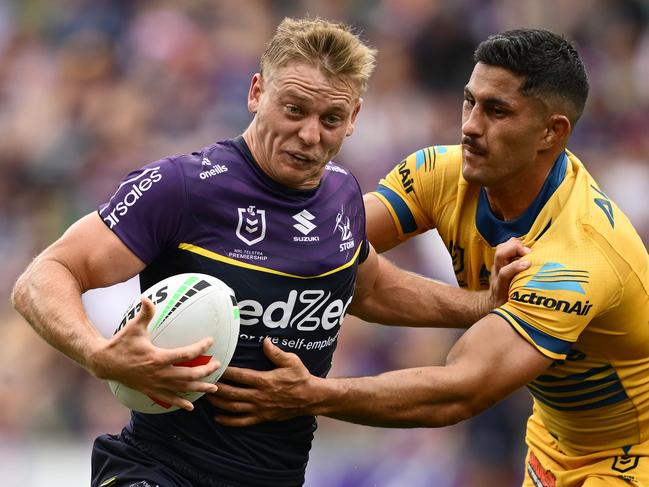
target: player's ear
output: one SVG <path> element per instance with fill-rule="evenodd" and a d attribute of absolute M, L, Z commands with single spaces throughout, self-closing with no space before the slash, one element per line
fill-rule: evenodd
<path fill-rule="evenodd" d="M 363 99 L 359 97 L 351 116 L 350 122 L 348 125 L 345 135 L 348 137 L 352 135 L 354 130 L 354 126 L 357 114 L 359 113 L 363 100 Z"/>
<path fill-rule="evenodd" d="M 252 78 L 249 90 L 247 103 L 248 105 L 248 110 L 253 114 L 257 113 L 260 101 L 261 94 L 263 93 L 263 87 L 264 79 L 260 73 L 255 73 Z"/>
<path fill-rule="evenodd" d="M 562 114 L 554 114 L 549 117 L 546 125 L 545 132 L 541 140 L 541 149 L 549 149 L 558 144 L 564 144 L 571 132 L 572 127 L 568 118 Z"/>

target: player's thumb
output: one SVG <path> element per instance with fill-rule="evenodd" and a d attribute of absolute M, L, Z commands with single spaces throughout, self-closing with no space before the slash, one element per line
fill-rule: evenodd
<path fill-rule="evenodd" d="M 141 327 L 146 328 L 147 326 L 154 316 L 155 312 L 155 306 L 152 301 L 148 298 L 143 296 L 141 299 L 141 306 L 139 311 L 134 319 L 134 324 Z"/>
<path fill-rule="evenodd" d="M 273 363 L 275 365 L 279 367 L 290 365 L 292 362 L 291 357 L 295 355 L 290 353 L 285 352 L 280 348 L 272 343 L 270 338 L 266 337 L 263 342 L 263 349 L 265 354 Z"/>

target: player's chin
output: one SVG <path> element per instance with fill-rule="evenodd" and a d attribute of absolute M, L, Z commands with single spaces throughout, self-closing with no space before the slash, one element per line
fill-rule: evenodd
<path fill-rule="evenodd" d="M 464 179 L 468 182 L 474 184 L 482 185 L 484 178 L 483 174 L 484 172 L 483 168 L 472 164 L 466 161 L 463 161 L 462 168 L 462 174 Z"/>
<path fill-rule="evenodd" d="M 292 167 L 284 168 L 284 169 L 275 179 L 281 184 L 289 188 L 296 189 L 311 189 L 317 186 L 321 177 L 322 171 L 315 168 L 302 167 L 298 168 Z"/>

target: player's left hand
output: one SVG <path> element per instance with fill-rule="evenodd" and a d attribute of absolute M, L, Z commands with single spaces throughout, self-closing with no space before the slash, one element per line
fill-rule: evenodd
<path fill-rule="evenodd" d="M 314 388 L 315 382 L 321 379 L 311 374 L 296 354 L 285 352 L 271 342 L 270 338 L 265 338 L 263 344 L 264 352 L 277 368 L 269 371 L 260 371 L 229 366 L 219 381 L 218 391 L 207 395 L 209 402 L 226 413 L 218 413 L 214 418 L 216 422 L 226 426 L 239 427 L 248 426 L 267 421 L 280 421 L 307 414 L 309 403 L 316 399 Z"/>
<path fill-rule="evenodd" d="M 531 249 L 523 244 L 518 238 L 512 237 L 507 241 L 497 246 L 494 258 L 494 262 L 490 278 L 490 297 L 493 308 L 498 307 L 505 303 L 508 299 L 510 285 L 514 276 L 525 269 L 529 268 L 530 264 L 529 260 L 522 258 L 531 252 Z"/>

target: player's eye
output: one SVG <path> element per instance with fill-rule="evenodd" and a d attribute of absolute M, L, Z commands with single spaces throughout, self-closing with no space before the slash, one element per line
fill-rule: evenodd
<path fill-rule="evenodd" d="M 497 118 L 501 118 L 507 115 L 507 112 L 501 109 L 496 107 L 492 107 L 490 110 L 491 114 Z"/>
<path fill-rule="evenodd" d="M 302 111 L 298 106 L 288 104 L 290 105 L 286 105 L 285 108 L 286 112 L 291 115 L 299 115 L 303 112 Z"/>
<path fill-rule="evenodd" d="M 323 117 L 323 122 L 327 125 L 331 126 L 335 126 L 339 125 L 342 121 L 341 117 L 337 115 L 325 115 L 327 116 Z"/>

